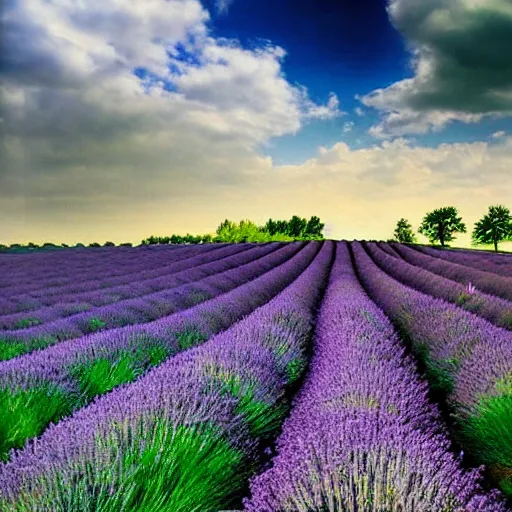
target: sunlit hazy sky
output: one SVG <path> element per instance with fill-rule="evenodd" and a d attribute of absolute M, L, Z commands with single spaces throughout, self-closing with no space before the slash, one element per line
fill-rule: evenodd
<path fill-rule="evenodd" d="M 6 0 L 3 7 L 4 44 L 1 48 L 0 165 L 0 243 L 138 241 L 150 235 L 212 232 L 225 217 L 234 220 L 321 216 L 329 237 L 351 239 L 390 239 L 397 219 L 406 216 L 416 229 L 425 213 L 435 207 L 455 205 L 470 229 L 491 203 L 512 206 L 512 6 L 511 0 L 155 0 Z M 470 235 L 460 237 L 456 245 L 467 245 Z"/>

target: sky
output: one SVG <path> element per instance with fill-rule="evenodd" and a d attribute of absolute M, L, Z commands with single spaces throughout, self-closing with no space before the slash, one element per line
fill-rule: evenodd
<path fill-rule="evenodd" d="M 147 236 L 213 232 L 222 219 L 265 221 L 269 218 L 318 215 L 326 224 L 325 235 L 337 239 L 390 239 L 397 220 L 405 216 L 416 230 L 426 212 L 441 206 L 456 206 L 470 230 L 491 204 L 512 205 L 512 6 L 511 0 L 156 0 L 5 0 L 1 14 L 4 42 L 0 50 L 0 243 L 138 242 Z M 469 245 L 469 234 L 458 237 L 457 246 Z"/>

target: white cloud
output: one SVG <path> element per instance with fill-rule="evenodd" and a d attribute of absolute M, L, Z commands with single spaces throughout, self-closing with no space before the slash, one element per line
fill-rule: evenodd
<path fill-rule="evenodd" d="M 414 212 L 448 201 L 468 208 L 486 209 L 488 201 L 504 202 L 512 196 L 509 174 L 512 167 L 512 140 L 504 136 L 501 144 L 474 143 L 427 148 L 413 147 L 405 138 L 363 149 L 353 149 L 343 143 L 320 150 L 318 156 L 297 166 L 276 167 L 256 150 L 273 137 L 295 132 L 311 119 L 332 119 L 342 114 L 337 96 L 333 92 L 324 106 L 311 101 L 306 88 L 289 84 L 282 72 L 283 49 L 269 44 L 257 50 L 247 50 L 235 42 L 212 38 L 207 29 L 208 14 L 196 0 L 152 0 L 141 4 L 110 0 L 88 2 L 17 0 L 3 14 L 10 51 L 2 56 L 2 149 L 0 167 L 0 225 L 5 243 L 20 241 L 140 240 L 152 233 L 212 231 L 223 217 L 264 219 L 269 216 L 319 215 L 333 226 L 333 235 L 354 238 L 378 236 L 394 226 L 397 214 L 414 218 Z M 138 66 L 151 71 L 144 81 L 131 72 Z"/>
<path fill-rule="evenodd" d="M 355 123 L 351 121 L 347 121 L 349 122 L 345 122 L 343 126 L 343 133 L 348 133 L 352 131 L 354 127 Z"/>
<path fill-rule="evenodd" d="M 135 196 L 175 194 L 194 177 L 208 182 L 238 180 L 237 174 L 227 177 L 226 161 L 236 162 L 269 138 L 296 132 L 310 119 L 328 119 L 339 115 L 337 96 L 332 93 L 326 105 L 318 105 L 309 98 L 305 88 L 289 84 L 280 68 L 285 51 L 271 44 L 252 50 L 242 48 L 238 42 L 210 37 L 207 25 L 209 16 L 198 0 L 149 0 L 143 3 L 118 0 L 91 0 L 87 3 L 64 0 L 15 0 L 4 10 L 3 19 L 9 51 L 2 54 L 3 136 L 4 152 L 1 194 L 10 197 L 67 197 L 70 205 L 77 196 L 94 203 L 98 189 L 118 202 L 127 199 L 120 191 L 132 183 Z M 136 68 L 143 68 L 148 75 L 142 80 L 133 74 Z M 174 183 L 172 187 L 160 186 L 163 180 Z"/>
<path fill-rule="evenodd" d="M 7 71 L 7 78 L 19 85 L 83 88 L 97 80 L 110 75 L 116 76 L 139 66 L 143 66 L 157 73 L 167 73 L 167 60 L 166 49 L 192 35 L 200 36 L 204 34 L 209 15 L 196 0 L 175 0 L 168 2 L 161 0 L 148 0 L 142 3 L 117 0 L 91 0 L 86 3 L 57 0 L 50 3 L 39 0 L 13 0 L 4 10 L 3 16 L 6 42 L 11 50 L 3 57 Z"/>
<path fill-rule="evenodd" d="M 356 149 L 341 142 L 329 148 L 319 147 L 318 156 L 299 165 L 283 166 L 263 172 L 260 181 L 262 189 L 267 190 L 269 204 L 279 201 L 288 207 L 287 212 L 306 208 L 306 213 L 314 212 L 327 222 L 336 224 L 335 237 L 354 238 L 389 238 L 398 217 L 405 216 L 417 227 L 426 212 L 436 207 L 453 204 L 458 207 L 468 226 L 472 226 L 489 204 L 509 202 L 512 195 L 512 183 L 509 178 L 512 165 L 512 137 L 507 137 L 501 145 L 494 145 L 483 142 L 444 144 L 434 147 L 413 146 L 410 141 L 400 138 L 391 142 L 385 141 L 368 148 Z M 458 240 L 469 244 L 469 235 Z M 251 194 L 257 191 L 251 187 Z"/>
<path fill-rule="evenodd" d="M 412 50 L 412 63 L 413 77 L 399 81 L 384 89 L 378 89 L 360 99 L 364 105 L 379 110 L 382 114 L 381 122 L 370 130 L 371 134 L 381 138 L 412 133 L 424 133 L 441 129 L 454 120 L 466 123 L 478 122 L 485 116 L 501 116 L 512 115 L 512 68 L 509 63 L 512 52 L 512 4 L 507 0 L 432 0 L 428 2 L 421 0 L 390 0 L 388 10 L 391 21 L 407 40 Z"/>
<path fill-rule="evenodd" d="M 215 2 L 217 11 L 222 14 L 224 14 L 228 12 L 230 6 L 233 2 L 233 0 L 216 0 Z"/>
<path fill-rule="evenodd" d="M 359 117 L 363 117 L 365 114 L 364 110 L 360 107 L 356 107 L 354 110 L 354 111 Z"/>
<path fill-rule="evenodd" d="M 443 112 L 439 111 L 420 112 L 410 108 L 398 108 L 396 111 L 390 112 L 383 118 L 379 124 L 372 126 L 369 130 L 370 135 L 382 139 L 410 134 L 425 134 L 431 131 L 438 132 L 444 128 L 448 123 L 456 120 L 467 123 L 476 123 L 482 119 L 482 115 L 467 114 L 450 111 Z M 378 90 L 371 101 L 375 108 L 381 108 L 377 105 L 391 105 L 386 102 L 385 95 Z M 383 109 L 389 110 L 389 106 L 383 107 Z M 365 103 L 370 100 L 364 99 Z"/>
<path fill-rule="evenodd" d="M 318 105 L 308 99 L 308 93 L 306 87 L 301 87 L 297 92 L 298 101 L 303 104 L 303 112 L 306 119 L 311 119 L 328 120 L 333 119 L 345 114 L 346 113 L 339 110 L 339 100 L 336 94 L 330 93 L 328 101 L 326 105 Z"/>

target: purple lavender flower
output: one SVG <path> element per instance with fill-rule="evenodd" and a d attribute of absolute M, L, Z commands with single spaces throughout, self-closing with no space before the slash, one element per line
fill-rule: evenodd
<path fill-rule="evenodd" d="M 133 272 L 149 272 L 153 269 L 157 270 L 161 267 L 187 258 L 217 250 L 222 244 L 200 246 L 184 247 L 177 250 L 171 247 L 163 247 L 158 251 L 143 251 L 139 249 L 133 250 L 131 257 L 118 247 L 115 252 L 97 253 L 87 250 L 83 255 L 84 265 L 75 265 L 77 252 L 54 254 L 54 258 L 50 260 L 41 258 L 50 254 L 39 254 L 27 255 L 26 265 L 16 264 L 13 269 L 8 269 L 8 265 L 4 266 L 5 277 L 1 288 L 4 295 L 14 296 L 31 291 L 38 296 L 44 296 L 43 292 L 54 287 L 63 286 L 61 293 L 85 279 L 92 288 L 96 288 L 101 285 L 111 285 L 111 279 L 126 279 Z M 12 255 L 13 258 L 21 255 Z"/>
<path fill-rule="evenodd" d="M 12 461 L 0 466 L 0 496 L 11 510 L 21 510 L 29 505 L 35 511 L 58 505 L 57 510 L 98 510 L 115 500 L 128 499 L 136 492 L 139 502 L 154 504 L 155 496 L 143 491 L 147 483 L 131 477 L 143 466 L 143 459 L 134 458 L 127 462 L 126 453 L 144 453 L 144 447 L 151 448 L 153 427 L 158 418 L 165 422 L 165 431 L 174 434 L 182 428 L 215 431 L 217 440 L 225 442 L 244 458 L 233 462 L 242 475 L 258 461 L 256 432 L 266 432 L 265 426 L 280 421 L 274 412 L 285 404 L 286 365 L 297 354 L 304 356 L 311 331 L 313 316 L 327 278 L 334 247 L 333 242 L 325 242 L 317 256 L 304 272 L 276 297 L 228 330 L 200 346 L 178 355 L 156 368 L 134 383 L 117 389 L 77 412 L 70 418 L 50 427 L 42 436 L 14 455 Z M 211 471 L 189 493 L 189 510 L 230 508 L 234 491 L 240 491 L 244 484 L 233 472 L 233 488 L 224 489 L 221 494 L 214 485 L 218 472 Z M 176 498 L 171 483 L 181 475 L 168 466 L 169 478 L 166 485 L 159 488 L 159 498 L 165 497 L 167 504 Z M 200 459 L 206 465 L 213 452 Z M 207 488 L 208 492 L 200 495 L 193 492 Z M 276 327 L 280 335 L 273 335 L 271 327 Z M 167 457 L 164 444 L 160 456 Z"/>
<path fill-rule="evenodd" d="M 465 309 L 486 319 L 501 327 L 512 329 L 512 303 L 498 297 L 482 293 L 476 293 L 476 288 L 470 283 L 466 286 L 409 263 L 403 259 L 390 256 L 381 249 L 390 245 L 388 244 L 364 243 L 364 246 L 376 264 L 395 279 L 424 293 L 450 301 Z"/>
<path fill-rule="evenodd" d="M 512 256 L 503 254 L 492 254 L 478 250 L 441 250 L 423 246 L 414 246 L 414 248 L 423 253 L 434 257 L 468 266 L 476 269 L 494 273 L 500 276 L 505 276 L 512 277 Z"/>
<path fill-rule="evenodd" d="M 0 336 L 10 344 L 26 344 L 26 351 L 46 346 L 59 341 L 75 338 L 104 329 L 151 321 L 159 317 L 167 316 L 182 308 L 190 306 L 190 295 L 200 293 L 206 298 L 230 289 L 238 283 L 242 283 L 254 276 L 239 270 L 245 265 L 269 255 L 269 261 L 275 265 L 279 258 L 285 258 L 289 250 L 298 250 L 302 244 L 295 244 L 277 256 L 277 260 L 273 260 L 271 256 L 275 249 L 273 246 L 258 247 L 246 252 L 236 254 L 223 260 L 213 262 L 189 271 L 188 280 L 197 280 L 196 284 L 184 284 L 178 287 L 150 294 L 140 298 L 131 299 L 83 313 L 19 331 L 4 331 Z"/>
<path fill-rule="evenodd" d="M 338 243 L 336 258 L 320 313 L 314 340 L 314 354 L 307 379 L 294 403 L 290 417 L 285 422 L 277 444 L 278 455 L 273 459 L 271 468 L 251 480 L 251 497 L 244 502 L 246 512 L 309 511 L 426 511 L 505 511 L 492 494 L 486 496 L 478 485 L 478 471 L 464 472 L 452 454 L 437 409 L 429 404 L 425 384 L 418 378 L 413 361 L 407 356 L 389 321 L 364 293 L 353 271 L 346 243 Z"/>
<path fill-rule="evenodd" d="M 512 277 L 509 277 L 471 268 L 454 262 L 449 262 L 442 259 L 432 257 L 410 248 L 402 244 L 391 244 L 400 255 L 408 262 L 463 284 L 467 284 L 470 281 L 482 291 L 500 297 L 512 302 Z"/>
<path fill-rule="evenodd" d="M 497 476 L 494 481 L 504 492 L 512 494 L 512 414 L 512 387 L 508 384 L 512 371 L 512 332 L 498 327 L 454 305 L 407 287 L 387 275 L 377 267 L 359 243 L 353 243 L 352 247 L 358 272 L 367 291 L 406 337 L 415 353 L 424 365 L 432 389 L 444 395 L 454 414 L 456 422 L 455 434 L 465 450 L 482 463 L 486 463 Z"/>
<path fill-rule="evenodd" d="M 119 300 L 149 293 L 166 288 L 166 280 L 174 274 L 173 278 L 181 278 L 177 273 L 251 249 L 246 245 L 238 246 L 232 246 L 214 250 L 186 252 L 181 259 L 175 260 L 169 264 L 162 266 L 162 260 L 160 260 L 160 266 L 153 270 L 148 269 L 140 270 L 146 262 L 145 260 L 140 261 L 134 273 L 115 278 L 104 275 L 100 281 L 91 278 L 89 274 L 84 275 L 85 280 L 80 280 L 80 276 L 75 276 L 71 283 L 67 282 L 64 286 L 50 287 L 44 287 L 40 292 L 34 291 L 28 294 L 17 294 L 11 297 L 11 310 L 21 301 L 32 301 L 36 304 L 42 304 L 39 308 L 28 308 L 14 316 L 13 320 L 21 318 L 30 311 L 32 315 L 47 315 L 51 310 L 50 306 L 55 306 L 57 313 L 62 310 L 62 306 L 70 303 L 85 302 L 98 306 Z M 0 322 L 4 323 L 9 320 L 5 315 L 1 315 Z M 37 283 L 41 286 L 45 283 Z"/>

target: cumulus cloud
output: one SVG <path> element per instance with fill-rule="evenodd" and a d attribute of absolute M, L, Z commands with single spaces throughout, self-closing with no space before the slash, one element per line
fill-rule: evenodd
<path fill-rule="evenodd" d="M 386 88 L 376 90 L 360 99 L 365 106 L 378 109 L 382 114 L 381 122 L 370 131 L 376 137 L 383 137 L 425 132 L 441 129 L 453 120 L 468 123 L 478 122 L 485 116 L 503 116 L 512 114 L 512 67 L 509 62 L 512 51 L 512 4 L 507 0 L 389 0 L 388 11 L 391 21 L 407 40 L 412 52 L 413 77 L 399 81 Z"/>
<path fill-rule="evenodd" d="M 510 172 L 512 165 L 512 137 L 505 137 L 500 145 L 483 142 L 444 144 L 434 147 L 422 147 L 402 138 L 361 149 L 355 149 L 341 142 L 329 147 L 321 147 L 316 157 L 299 165 L 281 166 L 261 174 L 272 177 L 272 188 L 268 187 L 268 204 L 287 205 L 286 213 L 301 209 L 305 209 L 336 225 L 336 230 L 329 233 L 334 237 L 351 239 L 391 237 L 397 219 L 404 216 L 417 227 L 426 211 L 444 205 L 456 205 L 470 227 L 491 204 L 507 202 L 512 195 Z M 469 244 L 469 235 L 458 240 Z M 261 188 L 269 183 L 260 177 Z M 258 191 L 258 186 L 251 188 L 251 193 Z"/>
<path fill-rule="evenodd" d="M 2 97 L 0 133 L 0 220 L 3 243 L 34 241 L 137 241 L 151 234 L 213 231 L 222 218 L 255 218 L 319 215 L 331 225 L 332 236 L 352 238 L 385 236 L 399 216 L 409 216 L 414 223 L 415 212 L 446 203 L 460 205 L 463 214 L 511 198 L 512 139 L 503 136 L 499 144 L 482 143 L 443 145 L 436 148 L 413 147 L 409 140 L 401 139 L 356 150 L 343 143 L 320 149 L 316 157 L 296 166 L 275 166 L 270 158 L 260 155 L 258 148 L 273 137 L 296 132 L 308 121 L 332 119 L 342 115 L 338 98 L 333 92 L 323 106 L 312 101 L 306 88 L 289 83 L 281 70 L 286 51 L 269 43 L 250 51 L 235 41 L 216 39 L 208 32 L 208 14 L 197 0 L 149 0 L 143 3 L 114 0 L 67 1 L 11 0 L 2 15 L 8 52 L 2 53 Z"/>
<path fill-rule="evenodd" d="M 28 0 L 12 0 L 2 12 L 7 52 L 1 53 L 2 103 L 0 198 L 11 201 L 10 217 L 23 217 L 28 210 L 36 213 L 65 210 L 69 217 L 84 215 L 113 215 L 127 206 L 133 209 L 150 201 L 174 200 L 184 195 L 193 196 L 199 187 L 234 185 L 260 161 L 254 149 L 270 138 L 297 132 L 309 119 L 329 119 L 339 114 L 339 101 L 333 93 L 325 105 L 318 105 L 310 99 L 305 88 L 289 84 L 280 68 L 286 51 L 269 43 L 255 49 L 245 49 L 236 41 L 213 38 L 208 29 L 209 15 L 198 0 L 148 0 L 142 3 L 119 0 L 91 0 L 87 2 Z"/>
<path fill-rule="evenodd" d="M 302 87 L 297 92 L 300 103 L 303 105 L 302 110 L 306 119 L 330 120 L 346 114 L 346 113 L 339 110 L 340 103 L 336 94 L 331 92 L 328 101 L 326 105 L 318 105 L 308 99 L 308 93 L 306 88 Z"/>

